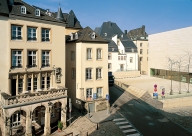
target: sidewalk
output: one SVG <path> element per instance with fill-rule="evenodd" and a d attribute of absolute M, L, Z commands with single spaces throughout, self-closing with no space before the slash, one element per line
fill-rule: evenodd
<path fill-rule="evenodd" d="M 89 118 L 89 114 L 84 115 L 86 116 L 82 116 L 78 117 L 75 121 L 73 121 L 71 125 L 61 132 L 56 131 L 50 136 L 65 136 L 65 135 L 70 133 L 73 132 L 73 136 L 88 136 L 86 135 L 93 136 L 124 136 L 124 135 L 117 125 L 112 121 L 114 118 L 115 117 L 120 117 L 120 115 L 113 110 L 112 114 L 107 114 L 107 110 L 105 110 L 103 111 L 95 112 L 90 114 L 91 116 L 91 118 Z M 72 135 L 67 135 L 70 136 Z"/>

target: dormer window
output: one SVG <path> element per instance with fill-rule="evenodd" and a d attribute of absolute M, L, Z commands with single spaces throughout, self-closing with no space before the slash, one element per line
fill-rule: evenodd
<path fill-rule="evenodd" d="M 75 39 L 78 39 L 78 33 L 76 31 L 75 35 Z"/>
<path fill-rule="evenodd" d="M 91 39 L 95 39 L 95 33 L 94 31 L 91 35 Z"/>
<path fill-rule="evenodd" d="M 35 16 L 40 16 L 40 10 L 39 9 L 35 9 Z"/>
<path fill-rule="evenodd" d="M 22 14 L 26 14 L 26 7 L 25 6 L 21 6 L 21 12 Z"/>

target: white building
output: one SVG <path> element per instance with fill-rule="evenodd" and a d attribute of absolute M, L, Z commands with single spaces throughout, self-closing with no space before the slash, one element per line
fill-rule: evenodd
<path fill-rule="evenodd" d="M 113 72 L 126 71 L 137 71 L 138 69 L 138 55 L 137 48 L 133 42 L 123 33 L 117 25 L 116 23 L 113 23 L 109 21 L 108 22 L 104 22 L 100 28 L 97 28 L 95 29 L 98 34 L 103 38 L 109 41 L 108 48 L 108 53 L 109 51 L 108 58 L 108 67 L 109 71 Z"/>

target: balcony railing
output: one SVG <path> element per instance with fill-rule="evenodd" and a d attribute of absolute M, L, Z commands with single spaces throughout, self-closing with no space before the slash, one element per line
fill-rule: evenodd
<path fill-rule="evenodd" d="M 37 65 L 35 64 L 31 65 L 27 65 L 26 67 L 28 68 L 37 67 Z"/>
<path fill-rule="evenodd" d="M 67 98 L 67 88 L 63 88 L 61 89 L 52 89 L 48 91 L 43 91 L 35 93 L 30 93 L 30 92 L 26 94 L 17 95 L 15 96 L 11 96 L 3 92 L 1 94 L 1 103 L 5 106 L 20 104 L 30 103 L 39 101 L 48 99 L 47 100 L 59 98 L 59 97 L 66 96 Z"/>

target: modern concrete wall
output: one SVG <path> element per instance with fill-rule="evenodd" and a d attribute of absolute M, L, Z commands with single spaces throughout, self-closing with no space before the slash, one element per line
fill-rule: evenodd
<path fill-rule="evenodd" d="M 175 30 L 165 32 L 149 35 L 149 52 L 148 56 L 149 60 L 148 61 L 148 75 L 150 75 L 150 68 L 161 69 L 169 70 L 168 69 L 168 59 L 166 58 L 172 58 L 170 59 L 178 60 L 181 55 L 185 55 L 186 54 L 185 51 L 190 52 L 192 52 L 192 42 L 191 38 L 192 32 L 192 27 L 185 27 L 187 28 L 183 28 Z M 173 69 L 177 69 L 177 65 L 173 65 Z M 186 69 L 182 71 L 186 71 L 188 69 Z M 189 70 L 192 71 L 192 69 Z"/>

